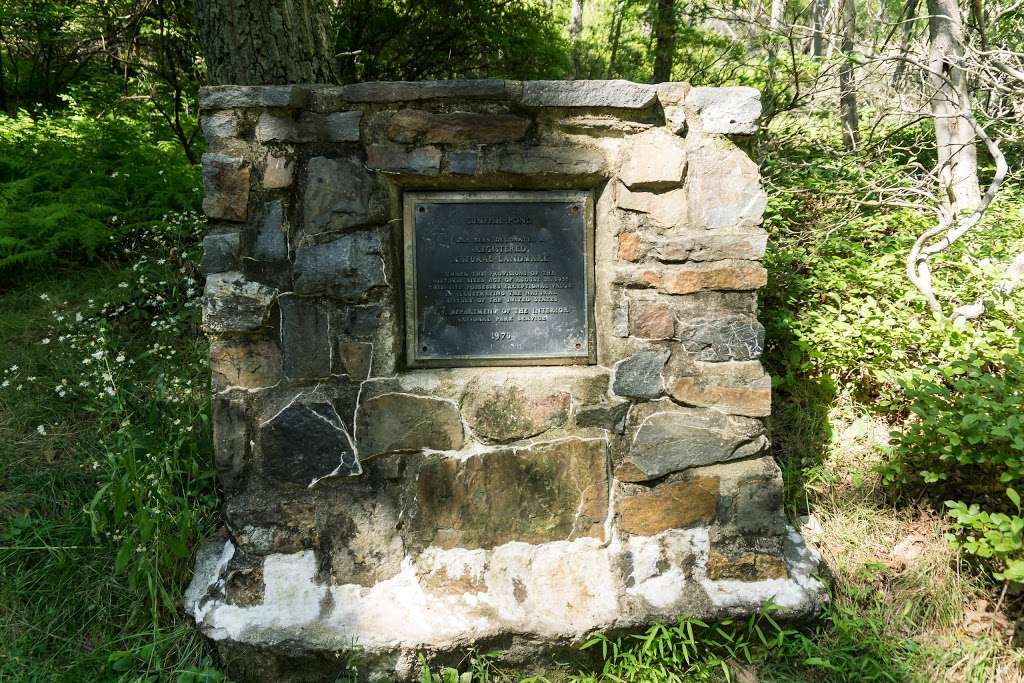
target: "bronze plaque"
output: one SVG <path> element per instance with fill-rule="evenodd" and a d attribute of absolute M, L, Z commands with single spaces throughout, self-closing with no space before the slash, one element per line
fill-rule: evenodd
<path fill-rule="evenodd" d="M 408 360 L 414 366 L 583 364 L 593 362 L 595 353 L 592 317 L 593 283 L 593 206 L 591 193 L 578 191 L 468 192 L 405 193 L 404 202 L 406 329 Z"/>

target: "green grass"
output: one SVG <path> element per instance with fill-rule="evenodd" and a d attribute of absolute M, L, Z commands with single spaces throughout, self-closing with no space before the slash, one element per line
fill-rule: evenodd
<path fill-rule="evenodd" d="M 208 649 L 178 610 L 159 609 L 157 619 L 146 587 L 133 580 L 130 572 L 116 570 L 120 541 L 93 532 L 95 496 L 111 475 L 99 461 L 107 454 L 102 444 L 109 428 L 93 391 L 66 389 L 62 398 L 55 389 L 63 385 L 73 387 L 83 378 L 83 353 L 70 348 L 71 340 L 59 341 L 55 332 L 73 323 L 76 313 L 85 312 L 83 323 L 98 330 L 102 319 L 110 323 L 107 338 L 130 355 L 168 335 L 150 326 L 155 312 L 137 308 L 138 315 L 98 315 L 102 302 L 124 302 L 126 289 L 117 285 L 139 278 L 139 270 L 120 265 L 103 265 L 83 270 L 62 272 L 0 296 L 0 376 L 6 384 L 0 391 L 0 643 L 0 681 L 81 681 L 135 679 L 154 673 L 173 681 L 184 671 L 202 671 L 210 661 Z M 161 576 L 169 593 L 180 596 L 187 573 L 188 559 L 176 563 L 176 571 Z M 179 354 L 195 360 L 202 341 L 193 325 L 191 335 L 173 337 Z M 182 276 L 168 264 L 154 265 L 152 273 L 171 282 Z M 206 368 L 190 359 L 183 372 L 204 377 Z M 170 358 L 152 363 L 168 373 L 178 370 Z M 210 503 L 201 509 L 207 526 L 212 520 Z M 135 376 L 151 377 L 152 367 Z M 203 440 L 205 427 L 192 438 Z"/>

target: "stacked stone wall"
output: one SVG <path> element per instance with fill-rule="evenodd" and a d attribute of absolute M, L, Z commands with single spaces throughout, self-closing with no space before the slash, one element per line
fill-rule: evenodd
<path fill-rule="evenodd" d="M 760 363 L 765 331 L 757 320 L 757 290 L 766 283 L 762 218 L 766 200 L 757 167 L 736 143 L 756 131 L 759 94 L 750 88 L 692 88 L 684 83 L 482 80 L 324 86 L 212 87 L 201 93 L 202 127 L 211 147 L 203 160 L 204 208 L 210 220 L 203 265 L 208 274 L 204 323 L 210 338 L 217 468 L 224 494 L 225 533 L 201 557 L 187 603 L 201 628 L 225 649 L 289 644 L 277 654 L 362 651 L 380 670 L 410 676 L 417 651 L 439 657 L 497 637 L 513 653 L 555 643 L 576 643 L 595 630 L 630 628 L 688 613 L 703 617 L 749 612 L 770 596 L 794 614 L 811 612 L 821 595 L 809 555 L 784 519 L 781 474 L 771 457 L 764 419 L 770 414 L 771 384 Z M 539 190 L 584 189 L 594 193 L 596 365 L 551 367 L 410 369 L 404 358 L 402 196 L 406 190 Z"/>

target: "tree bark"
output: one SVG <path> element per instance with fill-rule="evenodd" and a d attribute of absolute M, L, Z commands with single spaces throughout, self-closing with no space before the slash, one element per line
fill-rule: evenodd
<path fill-rule="evenodd" d="M 625 0 L 616 0 L 613 10 L 609 39 L 610 49 L 610 53 L 606 77 L 609 77 L 616 73 L 615 64 L 619 47 L 623 17 L 625 10 Z"/>
<path fill-rule="evenodd" d="M 839 71 L 840 91 L 840 104 L 844 146 L 847 151 L 855 151 L 859 146 L 859 121 L 857 109 L 857 96 L 854 72 L 853 54 L 856 29 L 856 7 L 855 0 L 842 0 L 842 36 L 841 51 L 843 55 L 843 61 Z"/>
<path fill-rule="evenodd" d="M 573 67 L 573 77 L 579 77 L 581 69 L 581 37 L 583 26 L 583 17 L 585 0 L 572 0 L 570 16 L 568 28 L 568 34 L 571 46 L 571 55 Z"/>
<path fill-rule="evenodd" d="M 929 22 L 929 83 L 932 91 L 931 108 L 935 128 L 938 157 L 940 189 L 955 212 L 971 211 L 978 207 L 981 200 L 977 171 L 977 162 L 974 131 L 967 118 L 971 113 L 971 104 L 968 89 L 968 78 L 961 66 L 964 53 L 964 44 L 961 13 L 957 0 L 928 0 Z"/>
<path fill-rule="evenodd" d="M 826 17 L 828 13 L 828 0 L 812 0 L 812 55 L 815 57 L 822 57 L 824 53 L 824 26 Z"/>
<path fill-rule="evenodd" d="M 655 50 L 655 57 L 653 71 L 653 83 L 671 81 L 671 72 L 673 64 L 676 31 L 675 0 L 657 0 L 656 16 L 654 30 L 656 39 Z"/>
<path fill-rule="evenodd" d="M 905 71 L 906 62 L 902 60 L 909 54 L 910 44 L 917 13 L 918 0 L 906 0 L 901 18 L 902 22 L 902 34 L 899 55 L 901 59 L 897 61 L 894 69 L 892 83 L 894 89 L 898 87 Z"/>
<path fill-rule="evenodd" d="M 298 83 L 331 82 L 336 81 L 332 53 L 326 30 L 327 22 L 325 7 L 317 0 L 197 0 L 197 14 L 202 45 L 210 84 L 262 85 Z"/>

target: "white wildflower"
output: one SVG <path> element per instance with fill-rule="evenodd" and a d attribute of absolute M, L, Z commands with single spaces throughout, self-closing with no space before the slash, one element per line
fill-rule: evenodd
<path fill-rule="evenodd" d="M 44 426 L 45 425 L 38 425 L 36 428 L 36 432 L 39 434 L 44 436 L 47 435 L 47 432 Z"/>

